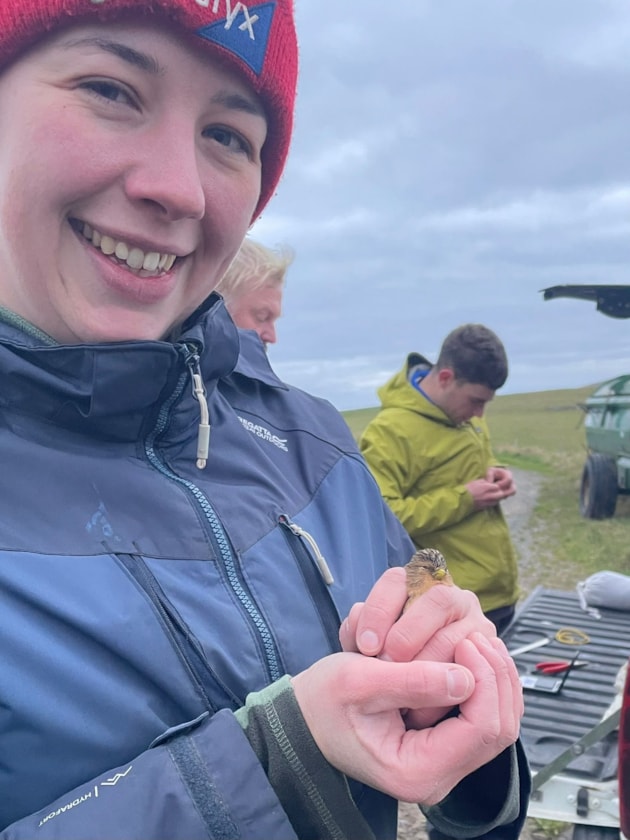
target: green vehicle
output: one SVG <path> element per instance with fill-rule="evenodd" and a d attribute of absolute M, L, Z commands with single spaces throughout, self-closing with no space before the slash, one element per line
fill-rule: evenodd
<path fill-rule="evenodd" d="M 580 512 L 585 518 L 596 519 L 610 518 L 614 515 L 618 496 L 630 493 L 630 375 L 624 375 L 601 384 L 585 402 L 585 427 L 588 455 L 583 469 L 580 487 Z M 560 297 L 578 298 L 595 302 L 597 310 L 610 317 L 630 318 L 630 285 L 571 285 L 553 287 L 543 290 L 545 300 Z"/>
<path fill-rule="evenodd" d="M 598 519 L 608 518 L 614 516 L 618 495 L 630 493 L 630 375 L 624 375 L 604 383 L 587 399 L 584 407 L 586 412 L 584 421 L 588 454 L 583 470 L 580 488 L 580 512 L 585 518 Z"/>

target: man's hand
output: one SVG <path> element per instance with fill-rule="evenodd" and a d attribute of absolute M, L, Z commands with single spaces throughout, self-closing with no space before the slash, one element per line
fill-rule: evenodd
<path fill-rule="evenodd" d="M 513 495 L 516 493 L 516 485 L 511 471 L 504 467 L 499 466 L 489 467 L 486 476 L 487 480 L 498 485 L 503 492 L 505 497 Z"/>
<path fill-rule="evenodd" d="M 501 643 L 474 632 L 470 638 L 459 641 L 454 652 L 454 664 L 418 661 L 397 663 L 346 653 L 327 656 L 291 679 L 295 694 L 313 738 L 328 761 L 348 776 L 380 790 L 400 800 L 431 805 L 440 801 L 466 776 L 498 755 L 517 739 L 523 709 L 521 688 L 514 664 Z M 404 714 L 407 709 L 418 712 L 425 708 L 459 705 L 459 714 L 424 730 L 409 729 Z"/>
<path fill-rule="evenodd" d="M 466 488 L 473 498 L 475 510 L 480 510 L 495 506 L 508 497 L 515 494 L 516 488 L 511 473 L 503 467 L 491 467 L 484 478 L 476 479 L 466 484 Z"/>

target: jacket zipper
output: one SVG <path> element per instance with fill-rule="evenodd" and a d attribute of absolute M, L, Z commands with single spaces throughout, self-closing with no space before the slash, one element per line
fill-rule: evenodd
<path fill-rule="evenodd" d="M 234 709 L 242 704 L 242 698 L 237 697 L 218 677 L 209 664 L 202 651 L 199 643 L 191 634 L 185 623 L 181 620 L 164 594 L 159 584 L 142 558 L 138 555 L 116 554 L 118 559 L 149 597 L 157 612 L 164 629 L 186 669 L 194 685 L 210 711 L 216 712 L 220 707 L 213 703 L 208 693 L 208 676 L 211 683 L 218 685 L 227 696 L 231 698 Z"/>
<path fill-rule="evenodd" d="M 146 439 L 144 444 L 146 457 L 153 467 L 164 476 L 187 489 L 199 507 L 209 527 L 209 534 L 218 560 L 222 565 L 228 583 L 252 625 L 267 667 L 267 672 L 270 683 L 276 680 L 285 674 L 281 657 L 272 633 L 243 578 L 226 533 L 207 497 L 196 484 L 177 475 L 162 461 L 155 448 L 155 441 L 166 429 L 172 408 L 185 389 L 189 378 L 189 373 L 183 373 L 171 395 L 161 406 L 153 431 Z M 197 355 L 198 361 L 198 348 L 193 343 L 182 347 L 187 366 L 191 357 Z"/>
<path fill-rule="evenodd" d="M 341 650 L 339 639 L 340 618 L 330 590 L 334 580 L 327 563 L 312 535 L 290 519 L 287 515 L 283 514 L 279 518 L 279 522 L 283 527 L 288 544 L 295 558 L 308 590 L 311 594 L 315 604 L 330 647 L 333 652 Z"/>
<path fill-rule="evenodd" d="M 200 368 L 200 359 L 195 345 L 186 345 L 186 363 L 189 369 L 192 381 L 193 395 L 200 405 L 200 422 L 198 426 L 197 456 L 196 463 L 197 469 L 205 469 L 209 452 L 210 436 L 211 429 L 209 421 L 209 411 L 207 401 L 207 395 Z"/>

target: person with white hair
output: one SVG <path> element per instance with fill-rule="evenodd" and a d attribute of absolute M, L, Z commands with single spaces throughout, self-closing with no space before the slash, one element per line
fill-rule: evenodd
<path fill-rule="evenodd" d="M 255 330 L 266 348 L 277 341 L 276 324 L 282 313 L 282 300 L 287 271 L 294 258 L 292 251 L 285 247 L 274 250 L 248 237 L 244 241 L 231 265 L 215 290 L 223 296 L 226 306 L 236 325 L 242 329 Z"/>

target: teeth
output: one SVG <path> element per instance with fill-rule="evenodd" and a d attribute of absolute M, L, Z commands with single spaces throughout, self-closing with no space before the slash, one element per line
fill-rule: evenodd
<path fill-rule="evenodd" d="M 123 261 L 126 261 L 129 255 L 129 249 L 127 245 L 123 242 L 118 241 L 116 244 L 114 252 L 117 258 Z"/>
<path fill-rule="evenodd" d="M 160 260 L 160 254 L 156 252 L 149 252 L 145 257 L 143 262 L 142 269 L 149 271 L 155 271 L 158 267 Z"/>
<path fill-rule="evenodd" d="M 106 235 L 101 238 L 100 248 L 105 255 L 111 255 L 115 253 L 116 245 L 115 241 L 109 236 Z"/>
<path fill-rule="evenodd" d="M 177 259 L 176 255 L 156 252 L 145 252 L 137 247 L 129 245 L 122 241 L 118 241 L 107 235 L 103 235 L 86 223 L 83 223 L 82 235 L 104 254 L 108 256 L 114 256 L 119 260 L 126 263 L 129 268 L 136 271 L 143 270 L 154 273 L 170 271 Z"/>
<path fill-rule="evenodd" d="M 141 249 L 134 247 L 129 252 L 129 254 L 126 260 L 128 266 L 132 268 L 137 270 L 142 268 L 144 260 L 144 253 Z"/>

